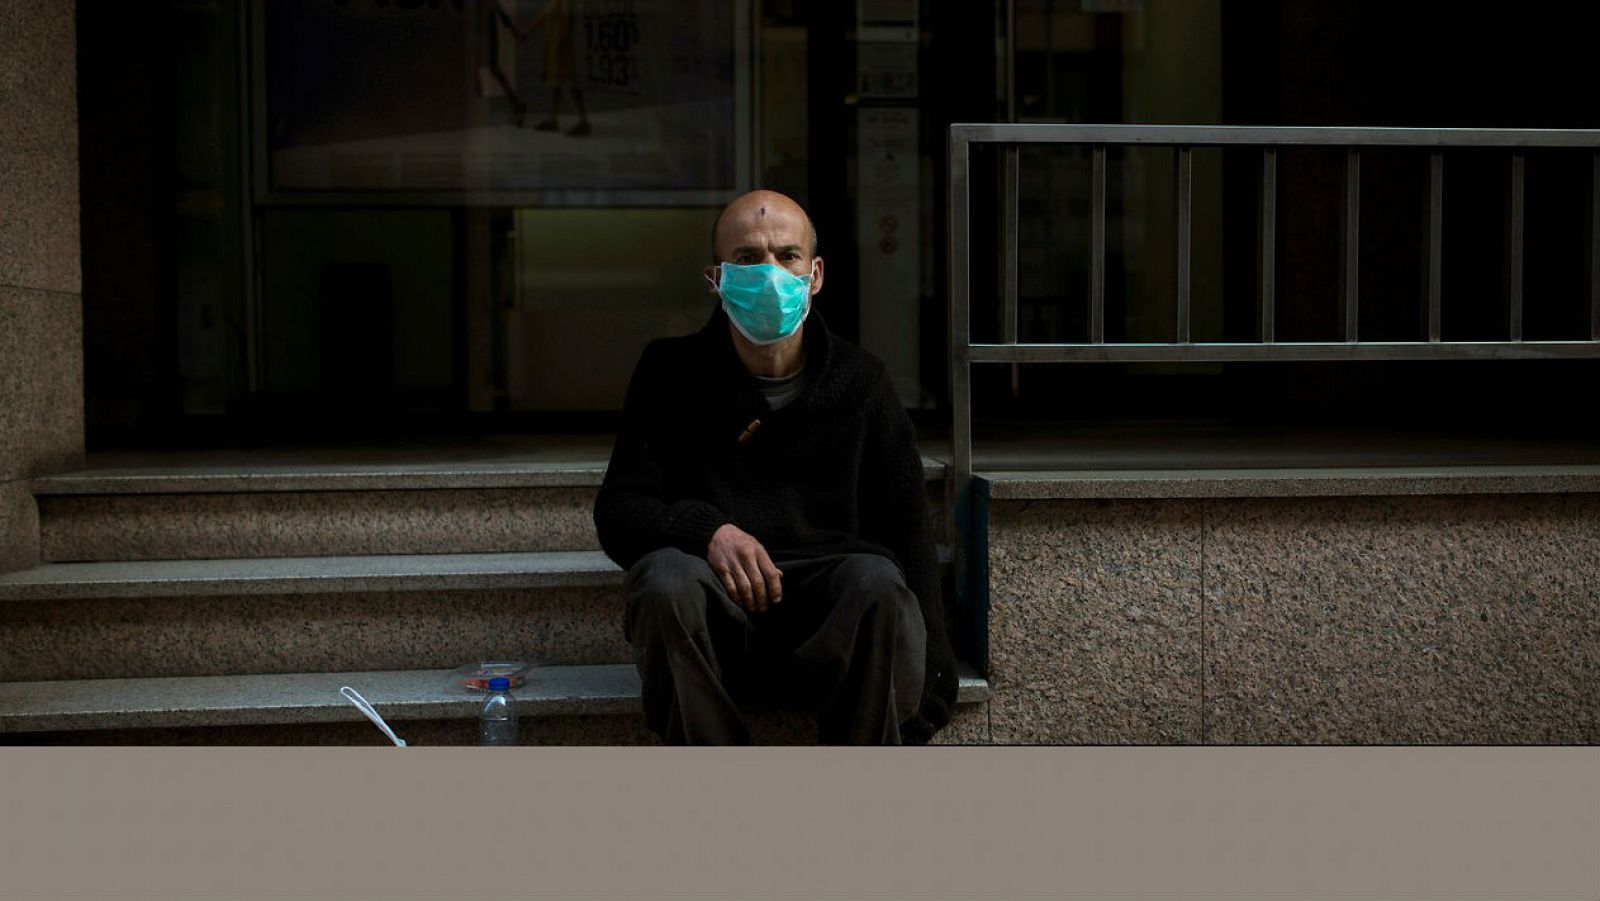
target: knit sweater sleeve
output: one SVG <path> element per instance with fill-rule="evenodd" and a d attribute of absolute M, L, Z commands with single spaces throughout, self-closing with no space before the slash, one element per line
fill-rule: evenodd
<path fill-rule="evenodd" d="M 731 521 L 720 509 L 701 500 L 672 498 L 659 456 L 662 423 L 671 416 L 663 390 L 668 383 L 669 364 L 660 341 L 648 345 L 633 373 L 624 404 L 622 422 L 593 512 L 599 543 L 609 558 L 625 569 L 651 551 L 671 546 L 703 558 L 713 533 L 723 524 Z"/>
<path fill-rule="evenodd" d="M 913 425 L 895 393 L 889 378 L 880 365 L 870 407 L 870 422 L 863 463 L 860 501 L 862 538 L 890 549 L 902 565 L 907 585 L 917 596 L 926 627 L 927 657 L 922 704 L 919 719 L 902 727 L 907 742 L 924 742 L 951 719 L 957 690 L 956 660 L 946 631 L 937 556 L 929 523 L 925 478 Z"/>

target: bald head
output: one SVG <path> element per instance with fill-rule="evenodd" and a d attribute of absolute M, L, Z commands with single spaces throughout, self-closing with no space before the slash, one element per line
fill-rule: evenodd
<path fill-rule="evenodd" d="M 818 240 L 816 230 L 807 213 L 792 199 L 780 193 L 768 190 L 756 190 L 737 197 L 723 209 L 713 226 L 712 237 L 713 264 L 724 261 L 746 263 L 738 257 L 742 254 L 747 258 L 754 252 L 765 257 L 765 251 L 798 246 L 809 264 L 809 259 L 818 253 Z M 757 258 L 748 262 L 763 262 Z"/>
<path fill-rule="evenodd" d="M 712 265 L 705 267 L 703 275 L 714 295 L 718 289 L 721 262 L 743 265 L 769 264 L 778 266 L 797 276 L 811 278 L 810 293 L 814 296 L 821 290 L 824 278 L 823 260 L 817 253 L 817 234 L 806 212 L 791 198 L 773 191 L 757 190 L 738 197 L 722 210 L 713 227 L 712 240 L 713 248 Z"/>

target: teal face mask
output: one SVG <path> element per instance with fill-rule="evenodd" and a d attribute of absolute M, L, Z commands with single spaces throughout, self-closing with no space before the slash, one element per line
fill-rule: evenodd
<path fill-rule="evenodd" d="M 809 313 L 811 275 L 797 276 L 774 264 L 739 265 L 725 262 L 721 264 L 718 292 L 723 300 L 723 308 L 742 335 L 754 344 L 763 345 L 775 343 L 793 335 Z"/>

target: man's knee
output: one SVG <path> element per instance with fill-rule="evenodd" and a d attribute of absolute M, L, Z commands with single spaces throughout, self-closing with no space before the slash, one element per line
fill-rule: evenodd
<path fill-rule="evenodd" d="M 864 607 L 882 607 L 900 617 L 917 609 L 917 598 L 908 588 L 898 567 L 887 557 L 874 554 L 850 554 L 841 562 L 833 576 L 834 586 L 843 602 Z"/>
<path fill-rule="evenodd" d="M 686 553 L 676 548 L 667 547 L 656 550 L 642 557 L 629 568 L 625 581 L 625 587 L 630 593 L 681 594 L 698 588 L 712 572 L 704 559 Z"/>
<path fill-rule="evenodd" d="M 712 577 L 709 565 L 702 559 L 673 548 L 662 548 L 645 555 L 628 568 L 624 583 L 629 625 L 641 617 L 654 619 L 665 613 L 680 616 L 705 607 L 707 580 Z"/>

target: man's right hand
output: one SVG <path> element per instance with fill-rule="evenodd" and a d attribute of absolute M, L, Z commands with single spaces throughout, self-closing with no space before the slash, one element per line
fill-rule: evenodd
<path fill-rule="evenodd" d="M 762 545 L 751 535 L 729 523 L 719 527 L 708 544 L 707 561 L 721 580 L 729 596 L 745 611 L 762 612 L 782 599 L 781 578 L 782 574 L 773 563 Z"/>

